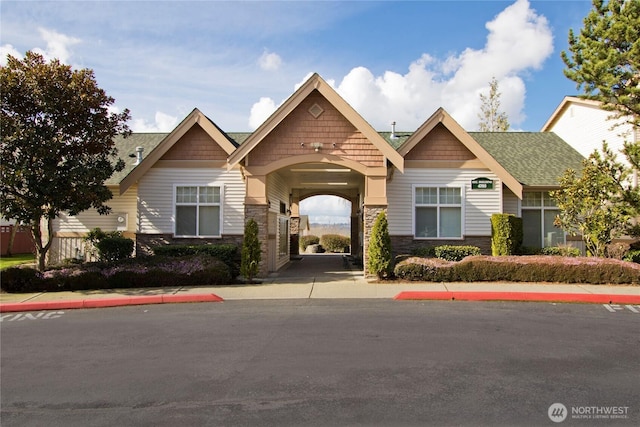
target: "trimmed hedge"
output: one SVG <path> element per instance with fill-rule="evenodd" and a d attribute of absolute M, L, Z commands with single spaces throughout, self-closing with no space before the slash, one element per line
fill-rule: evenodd
<path fill-rule="evenodd" d="M 304 236 L 300 236 L 299 241 L 299 246 L 302 250 L 303 252 L 306 251 L 307 246 L 308 246 L 321 243 L 320 242 L 320 238 L 318 236 L 312 235 L 308 235 Z"/>
<path fill-rule="evenodd" d="M 481 255 L 480 248 L 473 246 L 462 246 L 442 245 L 434 248 L 434 253 L 437 258 L 443 259 L 449 261 L 459 261 L 463 259 L 468 256 Z"/>
<path fill-rule="evenodd" d="M 165 245 L 152 248 L 154 255 L 158 256 L 173 257 L 179 257 L 199 255 L 207 255 L 218 259 L 227 265 L 233 278 L 236 278 L 240 273 L 240 252 L 237 246 L 230 244 L 204 244 L 202 245 Z"/>
<path fill-rule="evenodd" d="M 490 257 L 480 256 L 472 256 L 458 262 L 448 262 L 436 259 L 410 258 L 399 263 L 394 270 L 394 275 L 400 279 L 418 281 L 447 282 L 458 281 L 466 282 L 485 281 L 541 282 L 578 283 L 601 284 L 640 284 L 640 266 L 619 260 L 580 257 L 576 258 L 568 258 L 553 256 Z"/>
<path fill-rule="evenodd" d="M 337 253 L 341 253 L 348 252 L 348 248 L 350 247 L 350 238 L 345 236 L 334 234 L 327 234 L 321 236 L 320 241 L 321 246 L 328 252 Z"/>
<path fill-rule="evenodd" d="M 578 257 L 582 254 L 579 248 L 568 246 L 559 246 L 557 247 L 545 247 L 541 249 L 541 254 L 546 255 L 557 256 L 574 257 Z"/>
<path fill-rule="evenodd" d="M 107 262 L 113 262 L 129 258 L 133 254 L 134 246 L 134 240 L 120 236 L 108 236 L 99 240 L 94 244 L 98 252 L 100 260 Z"/>
<path fill-rule="evenodd" d="M 207 285 L 223 285 L 231 282 L 231 276 L 228 266 L 221 261 L 206 255 L 199 256 L 146 258 L 144 263 L 130 260 L 119 264 L 90 263 L 72 267 L 46 271 L 42 273 L 30 268 L 11 268 L 2 271 L 1 290 L 10 293 L 69 291 L 101 289 L 190 286 Z"/>
<path fill-rule="evenodd" d="M 504 256 L 516 254 L 522 244 L 523 238 L 523 230 L 522 219 L 511 214 L 493 214 L 491 217 L 491 243 L 493 256 Z"/>
<path fill-rule="evenodd" d="M 626 255 L 624 256 L 624 260 L 627 261 L 636 263 L 640 263 L 640 250 L 635 249 L 637 250 L 632 250 L 628 251 Z"/>

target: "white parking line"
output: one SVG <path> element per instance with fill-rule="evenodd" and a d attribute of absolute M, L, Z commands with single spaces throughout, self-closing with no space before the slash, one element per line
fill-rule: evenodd
<path fill-rule="evenodd" d="M 640 313 L 640 305 L 623 305 L 625 306 L 618 304 L 603 304 L 604 307 L 610 312 L 614 313 L 620 311 L 630 311 L 634 313 Z"/>

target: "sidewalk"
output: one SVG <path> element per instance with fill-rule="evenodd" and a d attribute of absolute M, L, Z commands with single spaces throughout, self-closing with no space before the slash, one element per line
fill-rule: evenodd
<path fill-rule="evenodd" d="M 568 284 L 516 283 L 497 282 L 449 283 L 398 282 L 379 282 L 366 280 L 361 272 L 344 265 L 340 256 L 330 255 L 321 257 L 316 256 L 292 262 L 287 268 L 262 280 L 260 284 L 207 287 L 190 286 L 178 287 L 101 290 L 50 293 L 0 294 L 0 312 L 53 310 L 183 302 L 215 302 L 254 299 L 326 299 L 381 298 L 401 300 L 462 300 L 485 301 L 490 300 L 598 303 L 607 304 L 640 304 L 640 286 L 619 286 Z"/>

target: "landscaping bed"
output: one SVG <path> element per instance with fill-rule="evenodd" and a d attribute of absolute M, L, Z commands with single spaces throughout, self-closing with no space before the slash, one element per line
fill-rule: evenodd
<path fill-rule="evenodd" d="M 463 282 L 486 281 L 579 283 L 590 284 L 640 284 L 640 264 L 608 258 L 541 256 L 469 256 L 459 261 L 449 261 L 438 258 L 410 257 L 399 261 L 394 268 L 395 277 L 402 280 L 434 282 Z"/>

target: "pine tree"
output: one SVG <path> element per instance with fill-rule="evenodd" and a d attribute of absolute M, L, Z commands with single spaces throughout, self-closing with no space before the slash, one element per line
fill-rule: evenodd
<path fill-rule="evenodd" d="M 481 113 L 477 115 L 480 119 L 479 126 L 479 130 L 483 132 L 506 132 L 510 127 L 507 114 L 500 111 L 500 98 L 501 94 L 498 89 L 498 83 L 495 77 L 493 77 L 490 83 L 490 90 L 488 95 L 480 94 L 481 103 Z"/>
<path fill-rule="evenodd" d="M 391 245 L 391 241 L 388 229 L 388 222 L 384 211 L 378 215 L 374 224 L 369 242 L 368 251 L 368 259 L 367 266 L 369 274 L 376 274 L 381 279 L 390 277 L 393 271 L 393 267 Z"/>
<path fill-rule="evenodd" d="M 582 97 L 602 102 L 603 108 L 614 112 L 617 117 L 621 117 L 640 127 L 640 1 L 636 0 L 594 0 L 592 9 L 583 21 L 583 27 L 578 36 L 570 29 L 569 36 L 569 53 L 563 51 L 561 55 L 566 67 L 564 72 L 567 77 L 577 83 L 577 88 L 585 90 Z"/>
<path fill-rule="evenodd" d="M 253 280 L 259 270 L 259 266 L 261 259 L 261 252 L 260 243 L 258 237 L 258 225 L 254 219 L 250 219 L 246 222 L 241 255 L 241 261 L 240 272 L 250 284 Z"/>

